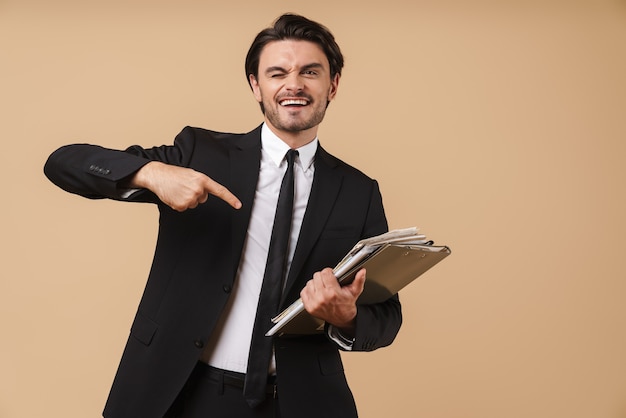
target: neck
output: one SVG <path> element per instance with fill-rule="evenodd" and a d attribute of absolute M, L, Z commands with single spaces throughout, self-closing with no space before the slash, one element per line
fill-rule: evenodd
<path fill-rule="evenodd" d="M 280 139 L 284 142 L 292 149 L 296 149 L 308 144 L 314 140 L 317 136 L 318 126 L 305 130 L 301 131 L 289 131 L 281 130 L 276 128 L 270 123 L 266 120 L 265 122 L 271 131 Z"/>

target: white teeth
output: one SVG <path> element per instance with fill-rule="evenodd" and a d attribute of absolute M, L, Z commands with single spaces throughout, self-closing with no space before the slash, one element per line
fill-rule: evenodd
<path fill-rule="evenodd" d="M 294 105 L 303 105 L 303 106 L 307 104 L 307 101 L 302 99 L 288 99 L 280 102 L 280 103 L 283 106 Z"/>

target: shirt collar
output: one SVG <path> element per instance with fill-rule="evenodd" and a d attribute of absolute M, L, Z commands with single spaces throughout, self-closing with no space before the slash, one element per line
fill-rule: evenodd
<path fill-rule="evenodd" d="M 267 124 L 263 123 L 261 134 L 261 139 L 262 149 L 267 153 L 278 167 L 281 163 L 290 147 L 271 131 Z M 315 139 L 307 144 L 297 149 L 298 153 L 298 158 L 304 171 L 307 171 L 313 163 L 318 144 L 318 139 L 316 136 Z"/>

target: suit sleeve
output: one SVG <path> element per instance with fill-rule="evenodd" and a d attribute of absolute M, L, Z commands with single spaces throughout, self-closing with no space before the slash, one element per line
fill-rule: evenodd
<path fill-rule="evenodd" d="M 124 182 L 150 161 L 159 161 L 170 164 L 185 166 L 190 157 L 194 147 L 194 134 L 192 128 L 187 127 L 177 136 L 173 146 L 164 146 L 145 149 L 139 146 L 133 146 L 123 151 L 106 148 L 100 146 L 87 144 L 76 144 L 64 146 L 53 152 L 49 157 L 44 167 L 44 172 L 48 179 L 63 190 L 92 199 L 99 199 L 106 198 L 120 200 L 151 202 L 159 201 L 155 195 L 146 190 L 141 190 L 124 199 Z"/>
<path fill-rule="evenodd" d="M 352 346 L 352 351 L 371 351 L 391 344 L 399 331 L 402 321 L 401 306 L 398 295 L 396 294 L 383 303 L 357 306 L 356 326 L 355 337 Z M 387 231 L 387 223 L 384 212 L 381 195 L 377 183 L 375 182 L 364 232 L 364 237 L 374 236 Z"/>

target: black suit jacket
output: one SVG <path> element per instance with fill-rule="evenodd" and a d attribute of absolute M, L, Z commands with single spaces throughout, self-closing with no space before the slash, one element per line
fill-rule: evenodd
<path fill-rule="evenodd" d="M 120 184 L 150 160 L 155 160 L 195 169 L 224 185 L 240 199 L 244 206 L 236 211 L 218 198 L 212 197 L 197 208 L 179 213 L 166 206 L 147 190 L 137 192 L 125 200 L 156 203 L 160 211 L 158 240 L 151 270 L 103 415 L 115 418 L 146 418 L 163 416 L 185 383 L 231 294 L 245 239 L 258 177 L 261 156 L 260 127 L 246 134 L 228 134 L 187 127 L 176 137 L 174 145 L 146 149 L 136 146 L 121 152 L 83 143 L 62 147 L 51 155 L 45 167 L 45 174 L 62 189 L 90 198 L 108 198 L 122 200 Z M 359 239 L 379 234 L 388 230 L 377 182 L 318 147 L 313 185 L 282 302 L 283 309 L 299 297 L 299 292 L 316 271 L 334 266 Z M 356 417 L 356 407 L 345 377 L 338 347 L 323 334 L 303 337 L 278 337 L 275 342 L 275 348 L 281 412 L 283 417 Z M 354 351 L 369 351 L 390 344 L 398 332 L 401 322 L 401 309 L 397 294 L 384 303 L 358 307 Z"/>

